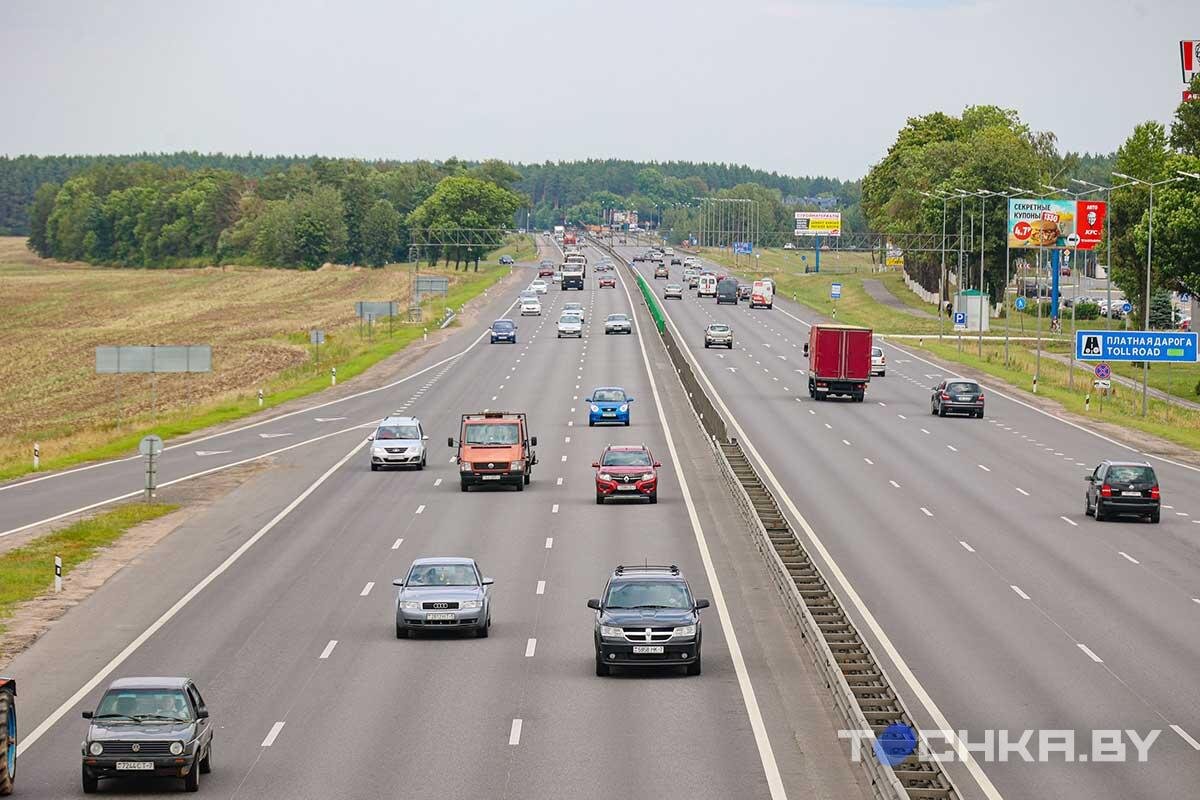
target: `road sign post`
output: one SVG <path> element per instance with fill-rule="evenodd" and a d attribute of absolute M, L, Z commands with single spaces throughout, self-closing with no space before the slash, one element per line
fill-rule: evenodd
<path fill-rule="evenodd" d="M 842 284 L 838 282 L 831 283 L 830 292 L 831 300 L 833 303 L 832 317 L 836 320 L 837 306 L 836 301 L 842 296 Z"/>
<path fill-rule="evenodd" d="M 151 503 L 156 485 L 157 466 L 156 462 L 157 456 L 163 451 L 163 440 L 156 435 L 150 435 L 143 438 L 139 444 L 139 453 L 146 458 L 145 487 L 145 503 Z"/>

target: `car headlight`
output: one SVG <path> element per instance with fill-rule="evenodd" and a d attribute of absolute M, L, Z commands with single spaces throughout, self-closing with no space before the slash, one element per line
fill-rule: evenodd
<path fill-rule="evenodd" d="M 471 472 L 471 466 L 470 462 L 460 462 L 460 472 Z"/>
<path fill-rule="evenodd" d="M 524 466 L 524 461 L 511 461 L 509 468 L 510 470 L 519 471 L 523 470 Z"/>
<path fill-rule="evenodd" d="M 371 451 L 376 455 L 383 455 L 386 453 L 386 449 L 382 447 L 376 447 Z"/>
<path fill-rule="evenodd" d="M 653 480 L 656 476 L 654 472 L 645 473 L 641 476 L 641 480 L 646 481 Z"/>
<path fill-rule="evenodd" d="M 93 742 L 88 746 L 88 751 L 91 755 L 96 756 L 100 756 L 103 752 L 103 745 L 99 742 Z"/>
<path fill-rule="evenodd" d="M 611 475 L 607 473 L 601 472 L 598 477 L 602 480 L 607 481 L 611 481 L 613 480 Z"/>
<path fill-rule="evenodd" d="M 422 602 L 418 600 L 401 600 L 398 605 L 401 610 L 419 610 Z"/>
<path fill-rule="evenodd" d="M 623 404 L 619 407 L 619 411 L 623 413 L 628 411 L 628 404 Z"/>
<path fill-rule="evenodd" d="M 459 609 L 478 609 L 482 607 L 482 601 L 477 599 L 475 600 L 465 600 L 460 602 Z"/>
<path fill-rule="evenodd" d="M 591 412 L 595 413 L 599 413 L 600 411 L 599 407 L 598 406 L 593 404 L 590 407 Z"/>
<path fill-rule="evenodd" d="M 601 625 L 600 628 L 601 638 L 624 639 L 624 633 L 622 628 L 613 626 Z"/>
<path fill-rule="evenodd" d="M 184 749 L 184 745 L 181 741 L 176 741 L 171 743 L 170 748 L 169 748 L 172 755 L 181 755 Z"/>
<path fill-rule="evenodd" d="M 694 623 L 689 625 L 675 627 L 673 631 L 673 636 L 678 637 L 690 638 L 695 636 L 697 627 Z"/>

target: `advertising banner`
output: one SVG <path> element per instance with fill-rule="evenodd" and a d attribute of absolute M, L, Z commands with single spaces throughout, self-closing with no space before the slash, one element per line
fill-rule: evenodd
<path fill-rule="evenodd" d="M 1091 250 L 1103 240 L 1107 203 L 1100 201 L 1010 198 L 1008 209 L 1008 246 L 1014 248 L 1077 248 L 1083 250 Z"/>
<path fill-rule="evenodd" d="M 1180 41 L 1180 49 L 1182 80 L 1185 84 L 1190 83 L 1192 77 L 1200 72 L 1200 41 Z"/>
<path fill-rule="evenodd" d="M 824 235 L 840 237 L 841 229 L 841 212 L 815 212 L 797 211 L 795 215 L 795 232 L 796 236 L 807 235 Z"/>

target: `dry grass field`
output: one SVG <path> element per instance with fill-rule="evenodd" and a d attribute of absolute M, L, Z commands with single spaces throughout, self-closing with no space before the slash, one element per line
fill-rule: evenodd
<path fill-rule="evenodd" d="M 33 441 L 40 442 L 44 466 L 65 464 L 151 424 L 152 389 L 159 423 L 172 423 L 177 434 L 183 418 L 205 417 L 221 406 L 244 404 L 262 387 L 274 401 L 328 375 L 329 365 L 338 365 L 340 378 L 346 363 L 378 360 L 416 336 L 415 326 L 399 327 L 389 343 L 386 323 L 377 323 L 373 342 L 361 339 L 353 305 L 356 300 L 398 300 L 404 308 L 410 296 L 411 269 L 398 266 L 376 269 L 327 266 L 313 272 L 249 267 L 160 270 L 111 269 L 41 260 L 25 249 L 23 238 L 0 238 L 0 477 L 16 474 L 30 463 Z M 94 374 L 94 347 L 119 344 L 212 344 L 213 373 L 202 375 L 160 375 L 153 385 L 150 376 Z M 451 303 L 457 305 L 509 271 L 487 263 L 478 274 L 436 270 L 451 277 Z M 313 327 L 328 331 L 320 367 L 314 366 L 306 332 Z"/>

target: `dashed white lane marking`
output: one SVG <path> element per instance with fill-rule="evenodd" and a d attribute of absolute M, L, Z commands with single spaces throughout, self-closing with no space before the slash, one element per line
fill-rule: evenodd
<path fill-rule="evenodd" d="M 545 541 L 545 549 L 551 549 L 553 545 L 553 537 L 547 537 Z"/>
<path fill-rule="evenodd" d="M 1198 741 L 1190 735 L 1182 728 L 1174 723 L 1169 726 L 1194 749 L 1200 751 L 1200 741 Z"/>
<path fill-rule="evenodd" d="M 1177 516 L 1185 516 L 1183 517 L 1189 516 L 1188 512 L 1177 511 L 1175 514 Z"/>
<path fill-rule="evenodd" d="M 1163 508 L 1169 510 L 1173 509 L 1175 507 L 1172 505 L 1164 505 Z"/>
<path fill-rule="evenodd" d="M 564 439 L 564 443 L 569 444 L 571 440 L 571 436 L 565 436 Z"/>
<path fill-rule="evenodd" d="M 893 480 L 889 480 L 889 482 L 893 487 L 898 489 L 900 488 L 900 484 Z"/>
<path fill-rule="evenodd" d="M 1019 586 L 1015 585 L 1010 585 L 1010 588 L 1020 597 L 1025 600 L 1029 600 L 1030 598 Z"/>
<path fill-rule="evenodd" d="M 969 552 L 974 553 L 975 549 L 968 543 L 960 540 L 959 543 L 963 548 Z"/>
<path fill-rule="evenodd" d="M 828 429 L 832 429 L 832 425 L 828 423 L 824 423 L 826 428 Z"/>
<path fill-rule="evenodd" d="M 552 507 L 552 513 L 556 515 L 559 511 L 559 504 L 553 504 Z"/>
<path fill-rule="evenodd" d="M 556 486 L 557 485 L 561 486 L 563 483 L 563 479 L 562 477 L 558 477 L 556 482 Z"/>
<path fill-rule="evenodd" d="M 455 456 L 451 456 L 449 459 L 449 463 L 455 463 L 457 457 Z"/>
<path fill-rule="evenodd" d="M 920 428 L 921 432 L 928 435 L 929 433 L 930 435 L 930 431 L 924 428 Z"/>
<path fill-rule="evenodd" d="M 931 511 L 924 507 L 919 508 L 926 516 L 933 517 L 933 515 Z"/>
<path fill-rule="evenodd" d="M 398 550 L 404 541 L 403 538 L 397 538 L 391 547 L 392 550 Z"/>
<path fill-rule="evenodd" d="M 1076 527 L 1078 526 L 1078 523 L 1068 517 L 1060 515 L 1060 518 L 1069 524 Z"/>
<path fill-rule="evenodd" d="M 440 486 L 443 480 L 442 478 L 437 478 L 434 482 L 434 487 Z"/>
<path fill-rule="evenodd" d="M 1136 565 L 1141 563 L 1137 559 L 1131 556 L 1123 551 L 1119 551 L 1119 555 L 1126 559 L 1130 562 Z"/>
<path fill-rule="evenodd" d="M 844 445 L 848 446 L 852 446 L 851 442 L 845 439 L 842 440 L 842 441 Z"/>
<path fill-rule="evenodd" d="M 814 415 L 816 414 L 815 410 L 811 409 L 809 409 L 809 413 L 812 415 Z M 802 398 L 797 397 L 797 400 L 799 400 Z"/>
<path fill-rule="evenodd" d="M 986 472 L 990 472 L 992 470 L 986 466 L 981 464 L 977 464 L 978 468 Z"/>
<path fill-rule="evenodd" d="M 285 721 L 276 721 L 261 744 L 262 747 L 268 747 L 272 746 L 285 725 Z"/>
<path fill-rule="evenodd" d="M 338 640 L 330 640 L 321 653 L 319 659 L 323 660 L 328 658 L 338 643 Z"/>
<path fill-rule="evenodd" d="M 512 720 L 509 739 L 508 742 L 510 746 L 515 746 L 519 744 L 522 728 L 522 719 L 518 718 Z"/>
<path fill-rule="evenodd" d="M 565 462 L 567 461 L 567 457 L 565 454 L 561 456 L 561 462 Z"/>
<path fill-rule="evenodd" d="M 527 640 L 527 644 L 525 652 L 525 657 L 529 658 L 534 656 L 536 647 L 537 638 L 530 638 Z"/>
<path fill-rule="evenodd" d="M 422 514 L 425 509 L 425 506 L 426 505 L 422 504 L 417 507 L 415 514 Z"/>
<path fill-rule="evenodd" d="M 546 580 L 539 580 L 536 585 L 536 595 L 544 595 L 546 586 Z"/>
<path fill-rule="evenodd" d="M 360 593 L 360 596 L 366 596 L 370 593 L 373 588 L 375 584 L 374 582 L 367 582 L 364 587 Z"/>
<path fill-rule="evenodd" d="M 1019 487 L 1015 487 L 1017 492 L 1018 492 L 1025 496 L 1029 496 L 1030 494 L 1029 492 Z"/>
<path fill-rule="evenodd" d="M 864 457 L 863 461 L 869 465 L 874 465 L 874 463 L 871 459 Z"/>
<path fill-rule="evenodd" d="M 1101 658 L 1083 643 L 1077 643 L 1077 647 L 1083 651 L 1087 655 L 1096 663 L 1104 663 Z"/>
<path fill-rule="evenodd" d="M 907 418 L 905 415 L 901 414 L 897 414 L 897 417 L 902 420 L 907 420 Z"/>
<path fill-rule="evenodd" d="M 957 448 L 956 448 L 952 445 L 947 444 L 946 447 L 950 450 L 954 452 L 958 452 Z"/>
<path fill-rule="evenodd" d="M 573 427 L 573 420 L 569 420 L 568 422 L 568 426 L 571 427 Z"/>
<path fill-rule="evenodd" d="M 571 407 L 571 413 L 575 413 L 576 411 L 576 407 Z"/>
<path fill-rule="evenodd" d="M 879 406 L 884 407 L 886 407 L 886 403 L 885 403 L 881 401 L 877 401 Z"/>

